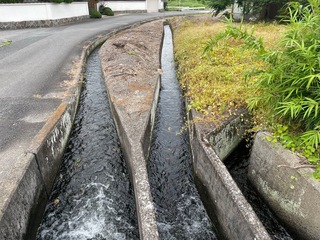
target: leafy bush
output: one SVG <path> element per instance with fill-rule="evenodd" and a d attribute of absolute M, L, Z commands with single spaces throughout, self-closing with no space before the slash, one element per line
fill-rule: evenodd
<path fill-rule="evenodd" d="M 320 114 L 319 110 L 320 94 L 320 60 L 319 56 L 320 52 L 320 13 L 318 1 L 314 0 L 313 4 L 306 7 L 302 10 L 296 5 L 291 5 L 289 9 L 290 13 L 290 26 L 283 39 L 280 43 L 281 50 L 270 52 L 264 57 L 269 64 L 269 67 L 261 76 L 257 83 L 257 87 L 261 93 L 259 96 L 251 99 L 250 104 L 251 109 L 257 106 L 262 107 L 276 117 L 283 118 L 292 124 L 298 124 L 303 130 L 308 131 L 320 128 Z M 303 14 L 302 18 L 299 22 L 297 17 L 300 10 Z"/>
<path fill-rule="evenodd" d="M 114 13 L 110 7 L 105 7 L 103 10 L 103 14 L 109 16 L 114 16 Z"/>
<path fill-rule="evenodd" d="M 101 18 L 102 16 L 100 12 L 95 9 L 90 9 L 89 12 L 90 18 Z"/>
<path fill-rule="evenodd" d="M 105 7 L 104 5 L 100 5 L 99 8 L 99 12 L 102 14 Z"/>
<path fill-rule="evenodd" d="M 74 1 L 72 0 L 62 0 L 66 3 L 72 3 Z"/>
<path fill-rule="evenodd" d="M 110 7 L 105 7 L 104 5 L 100 5 L 99 8 L 99 12 L 104 15 L 110 16 L 114 16 L 114 13 Z"/>
<path fill-rule="evenodd" d="M 320 151 L 318 147 L 320 143 L 320 111 L 319 107 L 320 101 L 320 7 L 319 1 L 315 0 L 310 0 L 308 6 L 304 7 L 296 3 L 290 4 L 288 10 L 290 18 L 286 20 L 289 24 L 289 28 L 280 44 L 280 50 L 271 52 L 265 55 L 265 61 L 269 64 L 269 68 L 261 74 L 256 86 L 259 94 L 249 100 L 249 105 L 250 109 L 261 108 L 265 116 L 269 116 L 270 122 L 280 123 L 288 127 L 292 139 L 301 143 L 300 148 L 301 153 L 307 157 L 311 162 L 315 164 L 319 161 Z"/>

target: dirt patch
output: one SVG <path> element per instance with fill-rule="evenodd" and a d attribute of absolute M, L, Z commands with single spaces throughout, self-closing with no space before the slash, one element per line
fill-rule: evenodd
<path fill-rule="evenodd" d="M 125 81 L 129 83 L 133 83 L 137 82 L 141 85 L 148 82 L 147 79 L 159 75 L 160 62 L 159 60 L 163 29 L 163 21 L 156 21 L 123 31 L 107 40 L 101 49 L 100 54 L 103 64 L 103 70 L 106 74 L 107 80 L 114 79 L 121 81 Z"/>
<path fill-rule="evenodd" d="M 101 62 L 107 88 L 112 102 L 128 127 L 127 131 L 131 132 L 130 136 L 141 137 L 136 133 L 141 133 L 149 117 L 157 85 L 159 81 L 161 71 L 160 68 L 160 55 L 163 31 L 163 20 L 151 22 L 123 31 L 107 40 L 100 49 Z"/>

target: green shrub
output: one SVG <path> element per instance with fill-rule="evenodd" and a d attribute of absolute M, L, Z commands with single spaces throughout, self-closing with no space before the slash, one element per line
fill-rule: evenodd
<path fill-rule="evenodd" d="M 290 132 L 296 142 L 300 142 L 300 152 L 316 165 L 319 160 L 320 150 L 318 147 L 320 143 L 320 56 L 320 4 L 318 0 L 309 0 L 309 6 L 303 7 L 295 2 L 289 5 L 288 10 L 290 18 L 284 21 L 289 22 L 289 28 L 280 42 L 279 50 L 267 53 L 264 57 L 269 66 L 260 76 L 256 86 L 259 94 L 249 100 L 249 105 L 250 109 L 258 108 L 263 110 L 264 114 L 269 117 L 270 121 L 288 126 Z"/>
<path fill-rule="evenodd" d="M 100 5 L 99 7 L 99 11 L 102 15 L 105 7 L 104 5 Z"/>
<path fill-rule="evenodd" d="M 74 1 L 72 0 L 64 0 L 65 3 L 72 3 Z"/>
<path fill-rule="evenodd" d="M 89 12 L 90 18 L 101 18 L 102 16 L 100 12 L 95 9 L 90 9 Z"/>
<path fill-rule="evenodd" d="M 105 7 L 104 5 L 100 5 L 99 8 L 99 12 L 104 15 L 110 16 L 114 16 L 114 13 L 110 7 Z"/>
<path fill-rule="evenodd" d="M 257 83 L 257 87 L 262 94 L 250 101 L 251 108 L 257 105 L 271 111 L 274 116 L 285 119 L 290 123 L 299 124 L 303 130 L 307 131 L 316 129 L 320 127 L 320 114 L 319 110 L 320 96 L 320 60 L 319 56 L 320 52 L 320 5 L 317 0 L 310 0 L 310 5 L 302 9 L 298 5 L 293 5 L 289 8 L 290 14 L 290 26 L 283 39 L 280 43 L 281 50 L 268 53 L 265 57 L 270 66 L 261 76 Z M 297 15 L 301 10 L 303 14 L 301 20 L 297 20 Z"/>
<path fill-rule="evenodd" d="M 114 16 L 114 13 L 110 7 L 105 7 L 103 10 L 103 14 L 109 16 Z"/>

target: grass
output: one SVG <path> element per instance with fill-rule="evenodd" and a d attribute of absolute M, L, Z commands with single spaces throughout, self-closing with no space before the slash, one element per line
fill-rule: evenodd
<path fill-rule="evenodd" d="M 189 106 L 205 114 L 208 121 L 216 121 L 217 117 L 233 115 L 238 109 L 247 107 L 247 99 L 253 94 L 254 90 L 252 87 L 253 83 L 256 79 L 249 73 L 265 68 L 264 62 L 258 58 L 254 49 L 244 48 L 241 40 L 228 39 L 220 41 L 217 45 L 213 47 L 211 53 L 206 55 L 204 53 L 205 42 L 215 37 L 216 35 L 225 30 L 226 23 L 220 22 L 213 22 L 209 16 L 199 21 L 199 18 L 192 20 L 186 18 L 182 20 L 173 19 L 172 24 L 174 32 L 175 53 L 175 57 L 177 64 L 177 71 L 180 83 L 189 101 Z M 264 43 L 266 48 L 276 48 L 275 44 L 280 37 L 286 26 L 275 24 L 259 24 L 255 26 L 248 24 L 247 28 L 255 28 L 255 34 L 264 38 Z"/>
<path fill-rule="evenodd" d="M 8 46 L 12 44 L 12 41 L 10 40 L 3 40 L 1 44 L 0 42 L 0 48 L 6 46 Z"/>
<path fill-rule="evenodd" d="M 169 8 L 173 6 L 176 7 L 206 7 L 205 3 L 204 1 L 190 0 L 168 0 L 168 6 Z"/>
<path fill-rule="evenodd" d="M 256 42 L 251 36 L 261 37 L 264 46 L 263 53 L 269 53 L 275 50 L 283 52 L 285 47 L 278 44 L 283 41 L 284 34 L 290 26 L 273 23 L 245 24 L 241 25 L 242 34 L 237 31 L 239 38 L 224 37 L 217 42 L 217 36 L 232 26 L 241 26 L 236 23 L 215 22 L 209 17 L 186 17 L 182 19 L 172 19 L 171 23 L 174 34 L 174 50 L 178 76 L 180 84 L 188 100 L 188 106 L 202 112 L 204 116 L 201 120 L 219 125 L 224 119 L 237 114 L 238 109 L 247 108 L 249 100 L 262 94 L 256 84 L 260 81 L 262 75 L 256 72 L 263 72 L 273 67 L 267 59 L 271 56 L 267 54 L 261 55 L 261 49 L 255 48 L 247 44 L 248 36 L 251 43 Z M 253 131 L 264 129 L 272 132 L 276 139 L 272 140 L 279 142 L 283 146 L 304 156 L 313 164 L 317 165 L 313 175 L 320 182 L 319 143 L 319 128 L 310 133 L 313 138 L 316 131 L 316 144 L 308 144 L 290 132 L 286 125 L 277 124 L 276 128 L 268 123 L 273 117 L 262 108 L 258 108 L 254 111 L 252 122 L 254 126 Z M 204 52 L 207 46 L 210 46 L 211 51 Z M 299 133 L 302 129 L 297 129 L 300 125 L 295 126 Z M 262 96 L 267 95 L 264 90 Z M 292 67 L 296 64 L 295 60 Z"/>

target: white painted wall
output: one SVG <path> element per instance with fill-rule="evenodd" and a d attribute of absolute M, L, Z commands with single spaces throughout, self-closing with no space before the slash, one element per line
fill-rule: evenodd
<path fill-rule="evenodd" d="M 164 10 L 164 1 L 162 0 L 158 0 L 158 9 L 162 11 Z"/>
<path fill-rule="evenodd" d="M 159 11 L 158 0 L 146 0 L 147 4 L 147 11 L 148 13 L 157 12 Z"/>
<path fill-rule="evenodd" d="M 102 5 L 102 4 L 107 7 L 109 7 L 114 11 L 146 11 L 146 1 L 104 1 L 99 4 Z"/>
<path fill-rule="evenodd" d="M 101 1 L 99 5 L 103 4 L 105 6 L 109 7 L 114 11 L 141 11 L 154 12 L 158 12 L 159 10 L 163 10 L 163 2 L 160 0 L 147 0 L 143 1 Z"/>
<path fill-rule="evenodd" d="M 0 5 L 0 22 L 14 22 L 25 21 L 48 20 L 55 20 L 65 18 L 77 17 L 82 16 L 89 16 L 88 6 L 88 2 L 74 2 L 72 3 L 62 3 L 58 4 L 54 3 L 37 3 L 3 4 Z"/>

